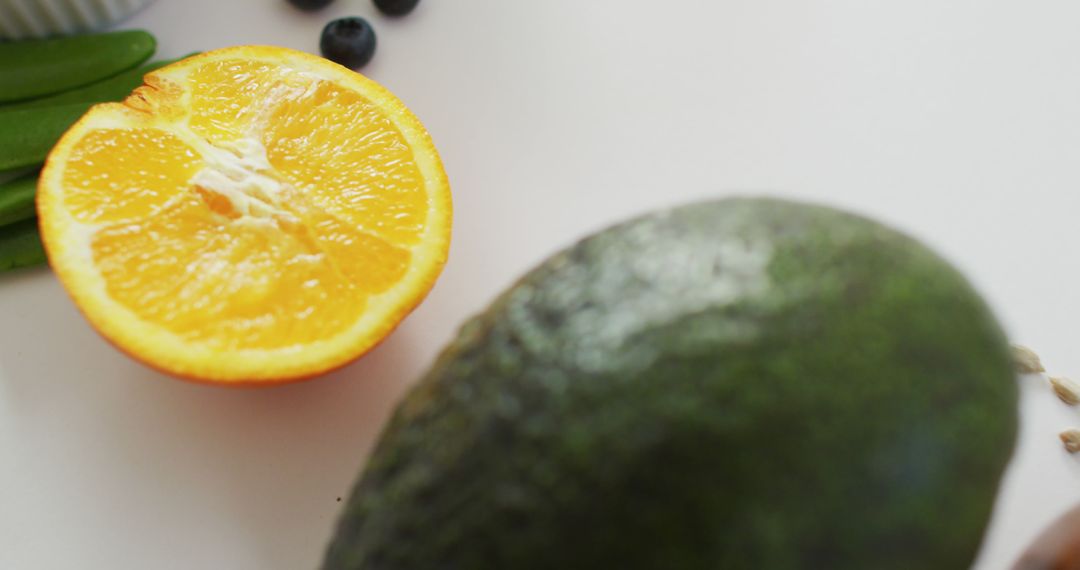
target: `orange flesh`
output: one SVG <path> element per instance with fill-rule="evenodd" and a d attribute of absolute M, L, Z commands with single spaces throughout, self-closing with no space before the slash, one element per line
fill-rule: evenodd
<path fill-rule="evenodd" d="M 188 76 L 189 113 L 156 126 L 93 130 L 75 144 L 63 173 L 64 205 L 76 221 L 92 226 L 89 248 L 110 297 L 146 321 L 153 322 L 188 341 L 223 350 L 256 349 L 301 349 L 302 345 L 339 334 L 358 320 L 371 296 L 390 289 L 409 269 L 412 245 L 419 241 L 430 205 L 407 139 L 368 99 L 332 83 L 263 63 L 240 60 L 210 62 Z M 255 157 L 238 168 L 233 161 L 222 167 L 220 156 L 233 160 Z M 192 136 L 207 144 L 188 144 Z"/>

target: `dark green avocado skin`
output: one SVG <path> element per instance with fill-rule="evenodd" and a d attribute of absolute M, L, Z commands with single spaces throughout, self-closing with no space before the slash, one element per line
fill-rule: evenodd
<path fill-rule="evenodd" d="M 914 240 L 869 220 L 825 207 L 768 199 L 726 199 L 649 215 L 603 231 L 548 259 L 468 323 L 396 411 L 344 510 L 323 565 L 324 570 L 809 569 L 957 570 L 971 566 L 992 510 L 999 482 L 1016 442 L 1018 395 L 1005 337 L 988 308 L 958 271 Z"/>

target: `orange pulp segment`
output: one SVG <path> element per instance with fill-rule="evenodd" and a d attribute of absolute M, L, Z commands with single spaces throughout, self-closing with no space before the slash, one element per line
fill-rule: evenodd
<path fill-rule="evenodd" d="M 250 46 L 211 51 L 157 70 L 123 103 L 95 105 L 56 145 L 40 178 L 38 200 L 41 231 L 51 264 L 64 286 L 94 327 L 125 352 L 153 366 L 179 376 L 213 382 L 244 383 L 282 382 L 315 375 L 353 360 L 382 340 L 426 295 L 447 260 L 452 209 L 448 184 L 435 147 L 420 123 L 397 98 L 372 81 L 324 59 L 283 48 Z"/>

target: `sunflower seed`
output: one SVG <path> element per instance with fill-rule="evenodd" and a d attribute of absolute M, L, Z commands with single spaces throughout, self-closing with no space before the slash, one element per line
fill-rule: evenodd
<path fill-rule="evenodd" d="M 1080 403 L 1080 385 L 1073 381 L 1065 377 L 1051 376 L 1049 380 L 1054 391 L 1061 400 L 1070 406 L 1074 406 Z"/>
<path fill-rule="evenodd" d="M 1073 428 L 1060 433 L 1059 436 L 1066 450 L 1070 453 L 1075 453 L 1080 451 L 1080 429 Z"/>
<path fill-rule="evenodd" d="M 1038 355 L 1030 349 L 1024 346 L 1013 344 L 1012 349 L 1013 364 L 1016 372 L 1023 374 L 1028 374 L 1045 372 L 1045 369 Z"/>

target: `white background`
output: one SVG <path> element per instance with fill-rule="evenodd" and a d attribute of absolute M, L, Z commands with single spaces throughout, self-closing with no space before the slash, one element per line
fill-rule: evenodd
<path fill-rule="evenodd" d="M 762 192 L 829 203 L 872 215 L 917 235 L 959 265 L 986 295 L 1014 339 L 1036 347 L 1054 372 L 1080 375 L 1076 328 L 1080 311 L 1080 228 L 1080 5 L 1073 1 L 930 0 L 734 0 L 649 2 L 624 0 L 425 0 L 412 16 L 395 22 L 378 16 L 368 0 L 342 0 L 314 15 L 294 11 L 282 0 L 161 0 L 128 22 L 156 33 L 163 57 L 245 43 L 277 44 L 316 52 L 321 26 L 334 16 L 369 16 L 379 35 L 379 52 L 364 72 L 394 90 L 426 123 L 442 153 L 455 192 L 456 223 L 450 264 L 430 297 L 384 345 L 354 365 L 311 383 L 258 391 L 237 391 L 186 384 L 152 372 L 112 349 L 88 327 L 46 269 L 0 276 L 0 568 L 291 570 L 316 567 L 341 503 L 393 405 L 463 321 L 530 266 L 578 237 L 632 214 L 693 199 Z M 1080 500 L 1080 470 L 1056 440 L 1057 431 L 1080 423 L 1080 412 L 1058 403 L 1037 377 L 1024 378 L 1023 431 L 978 568 L 1003 569 L 1048 521 Z"/>

